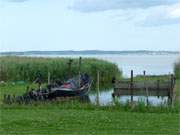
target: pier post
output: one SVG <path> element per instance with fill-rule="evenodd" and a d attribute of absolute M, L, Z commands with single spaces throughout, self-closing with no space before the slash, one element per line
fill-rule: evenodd
<path fill-rule="evenodd" d="M 97 71 L 97 105 L 99 105 L 99 94 L 100 82 L 100 73 L 101 72 Z"/>
<path fill-rule="evenodd" d="M 50 85 L 50 72 L 48 72 L 48 85 Z"/>
<path fill-rule="evenodd" d="M 160 80 L 157 80 L 157 96 L 159 99 L 159 95 L 160 85 Z"/>
<path fill-rule="evenodd" d="M 170 104 L 173 105 L 173 101 L 174 91 L 174 85 L 175 83 L 174 76 L 175 75 L 171 74 L 171 83 L 169 91 Z"/>
<path fill-rule="evenodd" d="M 71 78 L 71 69 L 73 60 L 71 58 L 68 63 L 68 78 Z"/>
<path fill-rule="evenodd" d="M 149 101 L 148 96 L 149 95 L 148 88 L 146 85 L 146 71 L 144 69 L 143 73 L 144 79 L 144 88 L 146 92 L 146 99 L 147 107 L 149 105 Z"/>
<path fill-rule="evenodd" d="M 131 81 L 130 85 L 131 95 L 131 103 L 133 103 L 133 70 L 131 70 Z"/>
<path fill-rule="evenodd" d="M 81 78 L 81 65 L 82 57 L 80 57 L 79 60 L 79 70 L 78 68 L 79 72 L 79 86 L 80 88 Z"/>

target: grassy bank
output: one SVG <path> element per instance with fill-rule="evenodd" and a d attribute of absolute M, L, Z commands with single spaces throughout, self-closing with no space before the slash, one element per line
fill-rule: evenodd
<path fill-rule="evenodd" d="M 16 95 L 20 95 L 25 92 L 28 85 L 34 88 L 38 87 L 36 85 L 32 84 L 30 79 L 26 80 L 30 83 L 20 84 L 12 83 L 0 84 L 0 134 L 3 135 L 25 135 L 29 134 L 34 135 L 47 135 L 72 134 L 76 135 L 93 134 L 100 134 L 104 135 L 108 134 L 117 135 L 121 134 L 126 135 L 170 135 L 176 135 L 180 134 L 180 124 L 179 101 L 177 101 L 174 107 L 168 106 L 163 106 L 155 107 L 151 106 L 147 107 L 142 103 L 140 103 L 136 106 L 132 107 L 128 104 L 123 105 L 116 102 L 114 106 L 98 106 L 88 103 L 81 103 L 77 101 L 64 101 L 42 102 L 35 103 L 29 104 L 15 104 L 7 105 L 2 103 L 3 95 L 6 94 Z M 17 65 L 15 60 L 20 59 L 20 63 L 16 70 L 17 74 L 22 70 L 24 72 L 20 67 L 25 67 L 21 65 L 22 59 L 28 60 L 35 60 L 32 58 L 20 58 L 16 57 L 14 61 L 14 65 Z M 43 68 L 48 60 L 53 61 L 56 59 L 37 58 L 35 61 L 39 59 L 45 61 L 43 66 L 43 63 L 38 65 L 39 68 L 44 70 Z M 9 71 L 12 71 L 13 75 L 17 75 L 13 71 L 13 62 L 9 61 L 4 65 L 9 65 Z M 178 79 L 175 89 L 178 96 L 180 93 L 180 84 Z M 33 70 L 36 74 L 36 70 L 37 63 L 29 62 L 34 66 Z M 44 75 L 45 82 L 48 75 L 46 75 L 50 68 L 55 68 L 50 66 Z M 10 79 L 11 81 L 18 80 L 23 80 L 15 78 Z M 95 64 L 100 71 L 101 65 Z M 142 80 L 142 77 L 138 77 L 134 80 Z M 150 77 L 149 80 L 153 80 L 158 78 Z M 83 67 L 83 70 L 87 70 L 88 68 Z M 89 69 L 93 68 L 92 64 L 91 64 Z M 82 64 L 85 66 L 85 59 Z M 109 69 L 107 69 L 109 74 L 111 74 Z M 67 60 L 63 66 L 67 66 L 66 64 Z M 73 68 L 76 69 L 76 63 Z M 92 58 L 92 63 L 95 61 Z M 58 67 L 55 69 L 59 71 Z M 75 61 L 78 62 L 77 58 Z M 86 59 L 90 61 L 91 59 Z M 7 77 L 10 72 L 8 72 Z M 29 70 L 31 71 L 31 67 Z"/>
<path fill-rule="evenodd" d="M 157 107 L 145 107 L 144 104 L 140 104 L 136 107 L 132 108 L 127 104 L 123 106 L 118 103 L 114 106 L 105 106 L 103 107 L 94 105 L 87 103 L 80 103 L 76 101 L 60 102 L 56 101 L 50 102 L 41 102 L 27 105 L 25 104 L 20 105 L 16 104 L 8 105 L 2 104 L 2 100 L 3 94 L 14 94 L 18 95 L 24 93 L 26 88 L 27 84 L 8 84 L 4 85 L 0 85 L 0 134 L 5 135 L 11 135 L 20 134 L 24 135 L 28 134 L 35 135 L 42 135 L 49 134 L 47 135 L 66 134 L 76 134 L 80 135 L 89 134 L 113 134 L 138 135 L 142 134 L 153 135 L 151 134 L 157 135 L 161 134 L 172 135 L 178 135 L 180 132 L 179 128 L 180 123 L 179 118 L 180 117 L 179 110 L 179 106 L 176 106 L 173 108 L 167 106 Z M 176 85 L 177 91 L 179 91 L 179 85 Z M 38 87 L 34 85 L 30 85 L 33 87 Z"/>
<path fill-rule="evenodd" d="M 68 76 L 68 66 L 69 58 L 48 58 L 20 57 L 0 57 L 0 63 L 1 67 L 0 76 L 0 80 L 5 81 L 14 81 L 21 80 L 31 82 L 35 80 L 38 75 L 41 75 L 42 80 L 47 83 L 48 73 L 49 71 L 51 75 L 51 79 L 53 80 L 57 79 L 66 80 Z M 82 60 L 82 65 L 81 69 L 82 73 L 88 73 L 93 79 L 95 83 L 97 74 L 96 76 L 97 71 L 100 71 L 101 75 L 101 84 L 104 84 L 111 83 L 112 77 L 116 76 L 117 78 L 121 77 L 121 72 L 115 64 L 102 60 L 100 60 L 92 58 L 85 58 L 83 59 Z M 72 70 L 72 76 L 77 75 L 78 73 L 78 59 L 73 59 Z"/>
<path fill-rule="evenodd" d="M 12 108 L 1 109 L 1 125 L 0 123 L 1 131 L 1 135 L 13 135 L 18 134 L 24 135 L 28 134 L 35 135 L 46 135 L 72 134 L 76 135 L 76 134 L 80 135 L 89 134 L 100 134 L 105 135 L 111 134 L 138 135 L 142 134 L 153 135 L 151 134 L 157 135 L 161 134 L 172 135 L 179 135 L 179 114 L 175 113 L 135 113 L 125 112 L 114 110 L 115 111 L 110 110 L 94 109 L 96 110 L 78 109 L 73 109 L 51 108 L 16 108 L 10 109 Z"/>

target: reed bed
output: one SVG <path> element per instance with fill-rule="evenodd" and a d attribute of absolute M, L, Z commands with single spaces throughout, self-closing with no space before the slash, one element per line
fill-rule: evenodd
<path fill-rule="evenodd" d="M 68 76 L 68 66 L 69 58 L 53 58 L 33 57 L 21 57 L 13 56 L 15 57 L 10 56 L 6 56 L 4 57 L 0 57 L 0 81 L 17 81 L 19 80 L 28 82 L 32 82 L 40 75 L 43 82 L 47 82 L 48 78 L 48 71 L 51 75 L 51 80 L 59 79 L 62 80 L 66 80 Z M 102 60 L 91 58 L 83 58 L 82 61 L 81 72 L 83 73 L 87 73 L 91 76 L 95 83 L 96 81 L 97 71 L 100 71 L 101 80 L 101 84 L 105 84 L 110 83 L 113 77 L 117 77 L 118 78 L 122 76 L 122 72 L 118 69 L 118 66 L 112 63 Z M 73 58 L 72 69 L 72 76 L 78 75 L 78 58 Z"/>

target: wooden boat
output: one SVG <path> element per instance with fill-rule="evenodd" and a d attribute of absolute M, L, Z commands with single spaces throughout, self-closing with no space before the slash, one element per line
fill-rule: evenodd
<path fill-rule="evenodd" d="M 50 100 L 55 99 L 59 97 L 83 97 L 87 96 L 88 93 L 90 89 L 92 82 L 91 78 L 86 74 L 82 75 L 81 75 L 68 80 L 68 81 L 59 85 L 60 84 L 53 85 L 50 87 L 34 90 L 29 91 L 24 94 L 21 96 L 13 97 L 13 100 L 20 103 L 24 102 L 29 103 L 27 102 L 33 101 Z M 11 96 L 9 95 L 4 95 L 4 102 L 9 103 L 12 101 Z"/>
<path fill-rule="evenodd" d="M 89 83 L 85 85 L 80 88 L 74 89 L 60 88 L 62 87 L 57 88 L 59 87 L 55 88 L 52 88 L 50 93 L 48 94 L 48 98 L 51 99 L 58 97 L 67 97 L 78 96 L 82 96 L 87 95 L 88 91 L 89 93 L 90 86 L 91 84 Z"/>
<path fill-rule="evenodd" d="M 65 97 L 82 96 L 87 95 L 88 91 L 89 92 L 91 85 L 92 81 L 88 75 L 87 74 L 83 74 L 85 75 L 78 76 L 71 79 L 70 79 L 66 82 L 60 86 L 59 87 L 55 87 L 51 88 L 49 93 L 48 95 L 48 99 L 52 99 L 58 97 Z"/>

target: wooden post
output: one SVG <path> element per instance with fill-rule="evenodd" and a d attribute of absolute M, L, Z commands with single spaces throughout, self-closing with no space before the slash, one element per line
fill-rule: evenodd
<path fill-rule="evenodd" d="M 99 87 L 100 83 L 99 85 L 100 79 L 100 74 L 98 70 L 97 73 L 97 105 L 99 105 L 99 88 L 100 86 Z"/>
<path fill-rule="evenodd" d="M 130 85 L 131 93 L 131 103 L 133 103 L 133 70 L 131 70 L 131 81 Z"/>
<path fill-rule="evenodd" d="M 159 99 L 159 95 L 160 85 L 160 80 L 157 80 L 157 96 Z"/>
<path fill-rule="evenodd" d="M 144 88 L 146 92 L 146 99 L 147 107 L 149 104 L 148 95 L 149 95 L 148 91 L 148 87 L 146 85 L 146 71 L 144 69 L 143 73 L 144 77 Z"/>
<path fill-rule="evenodd" d="M 80 57 L 79 60 L 79 86 L 80 88 L 81 78 L 81 65 L 82 57 Z"/>
<path fill-rule="evenodd" d="M 169 90 L 169 94 L 170 102 L 171 106 L 173 104 L 173 100 L 174 88 L 174 84 L 175 84 L 174 80 L 174 76 L 175 75 L 171 74 L 171 86 Z"/>
<path fill-rule="evenodd" d="M 71 68 L 73 60 L 71 58 L 67 64 L 68 64 L 68 78 L 71 78 Z"/>
<path fill-rule="evenodd" d="M 50 72 L 48 72 L 48 85 L 50 85 Z"/>

